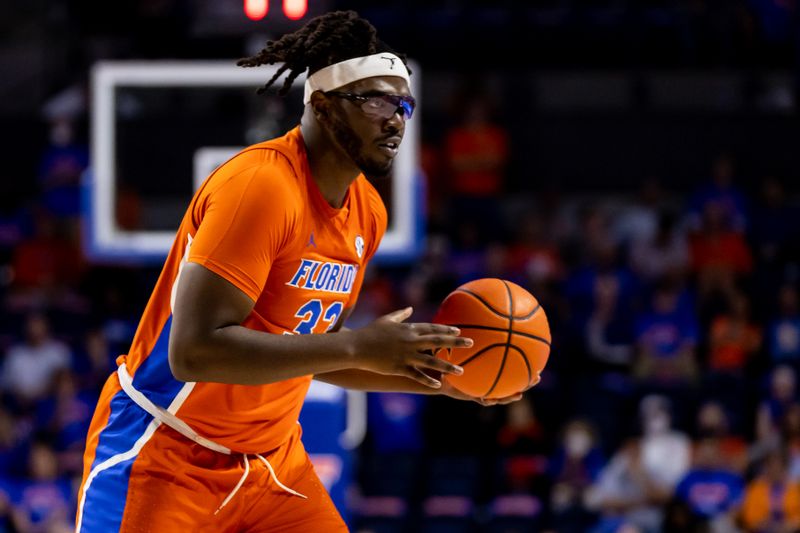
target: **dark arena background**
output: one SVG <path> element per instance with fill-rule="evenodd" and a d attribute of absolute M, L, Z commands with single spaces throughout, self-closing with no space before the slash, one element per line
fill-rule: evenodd
<path fill-rule="evenodd" d="M 553 349 L 539 384 L 510 406 L 489 407 L 433 396 L 346 393 L 334 388 L 312 389 L 302 416 L 307 449 L 351 530 L 366 533 L 785 532 L 800 531 L 800 64 L 800 4 L 795 0 L 334 1 L 330 0 L 10 0 L 0 5 L 0 156 L 0 532 L 62 533 L 73 530 L 86 433 L 100 389 L 131 340 L 193 187 L 237 148 L 269 138 L 298 122 L 303 104 L 297 87 L 285 98 L 254 93 L 268 78 L 268 69 L 236 70 L 232 63 L 327 10 L 354 9 L 375 25 L 382 39 L 411 59 L 419 107 L 392 179 L 377 183 L 390 209 L 390 236 L 371 267 L 349 326 L 356 328 L 402 306 L 413 305 L 415 321 L 429 321 L 448 292 L 470 280 L 491 276 L 516 282 L 538 297 L 550 321 Z"/>

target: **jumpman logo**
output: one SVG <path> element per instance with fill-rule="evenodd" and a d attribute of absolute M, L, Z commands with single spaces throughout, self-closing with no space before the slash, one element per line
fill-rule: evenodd
<path fill-rule="evenodd" d="M 396 58 L 382 56 L 379 58 L 388 60 L 391 62 L 390 67 L 390 69 L 393 69 L 394 67 L 395 62 Z"/>
<path fill-rule="evenodd" d="M 312 246 L 316 248 L 317 246 L 315 242 L 315 240 L 313 230 L 310 235 L 309 240 L 306 246 Z"/>

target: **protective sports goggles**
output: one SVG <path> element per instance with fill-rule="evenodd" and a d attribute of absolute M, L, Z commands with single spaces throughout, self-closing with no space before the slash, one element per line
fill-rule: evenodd
<path fill-rule="evenodd" d="M 387 94 L 369 95 L 369 96 L 337 91 L 329 91 L 324 94 L 344 98 L 353 102 L 359 103 L 359 106 L 366 115 L 384 119 L 388 119 L 398 112 L 404 121 L 410 119 L 416 106 L 416 102 L 413 97 Z"/>

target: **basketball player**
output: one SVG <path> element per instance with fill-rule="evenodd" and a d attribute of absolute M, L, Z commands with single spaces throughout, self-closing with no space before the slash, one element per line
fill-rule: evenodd
<path fill-rule="evenodd" d="M 387 175 L 415 106 L 405 60 L 382 47 L 371 24 L 353 12 L 333 12 L 314 19 L 297 31 L 269 43 L 258 55 L 239 61 L 242 66 L 283 63 L 262 92 L 288 71 L 280 93 L 285 95 L 296 76 L 308 70 L 301 124 L 283 136 L 246 148 L 214 172 L 193 197 L 138 328 L 129 353 L 118 358 L 118 370 L 106 382 L 89 431 L 76 521 L 78 533 L 140 532 L 346 532 L 345 525 L 315 473 L 300 440 L 299 411 L 312 378 L 360 390 L 435 393 L 473 400 L 435 379 L 443 373 L 462 373 L 460 368 L 426 354 L 425 349 L 470 347 L 457 329 L 442 325 L 405 323 L 412 309 L 398 310 L 357 331 L 339 330 L 356 301 L 367 264 L 374 254 L 388 223 L 384 204 L 364 175 Z"/>

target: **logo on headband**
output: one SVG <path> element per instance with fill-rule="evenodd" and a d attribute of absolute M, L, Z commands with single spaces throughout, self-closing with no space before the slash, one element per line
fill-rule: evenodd
<path fill-rule="evenodd" d="M 379 58 L 389 60 L 391 63 L 389 68 L 393 70 L 396 58 L 382 56 Z"/>

